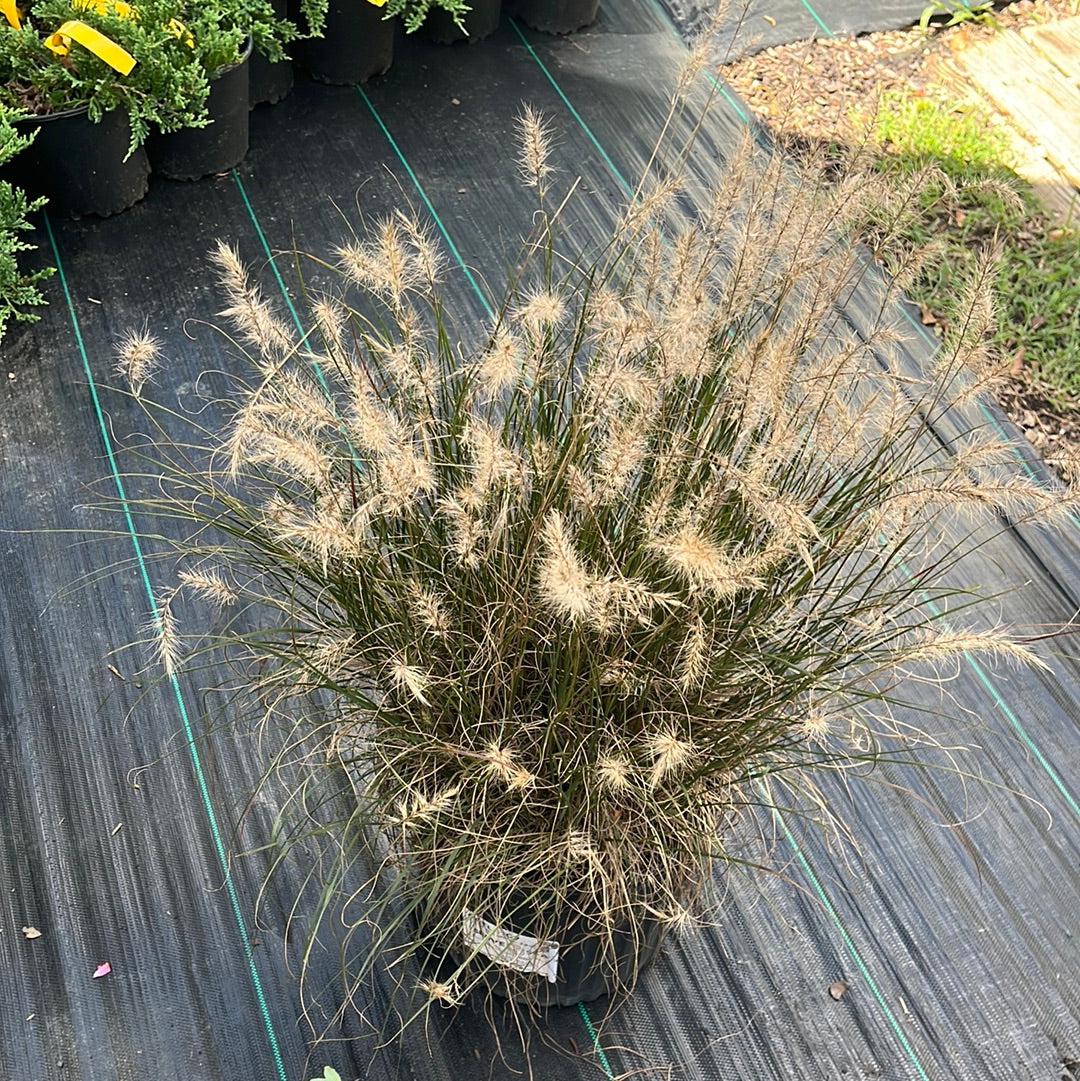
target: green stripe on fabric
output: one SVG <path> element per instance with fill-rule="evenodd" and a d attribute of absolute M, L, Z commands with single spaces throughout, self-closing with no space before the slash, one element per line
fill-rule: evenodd
<path fill-rule="evenodd" d="M 178 679 L 175 674 L 168 678 L 181 718 L 186 742 L 203 807 L 207 817 L 214 848 L 224 876 L 224 884 L 242 944 L 242 948 L 279 1081 L 288 1081 L 279 1043 L 254 957 L 251 941 L 243 915 L 200 756 L 194 731 Z M 87 381 L 94 412 L 117 494 L 119 499 L 153 620 L 157 624 L 160 620 L 160 614 L 130 507 L 99 397 L 96 383 L 82 335 L 65 270 L 49 218 L 46 212 L 44 222 L 74 335 Z"/>
<path fill-rule="evenodd" d="M 600 1038 L 585 1004 L 578 1002 L 578 1010 L 592 1043 L 599 1062 L 606 1076 L 614 1081 L 615 1075 L 606 1053 L 601 1043 Z"/>
<path fill-rule="evenodd" d="M 830 37 L 835 37 L 834 33 L 828 25 L 823 20 L 819 14 L 808 0 L 801 0 L 803 6 L 813 18 L 820 28 Z"/>
<path fill-rule="evenodd" d="M 478 284 L 471 270 L 466 264 L 422 184 L 379 113 L 362 87 L 357 86 L 356 90 L 368 108 L 409 177 L 449 248 L 457 263 L 464 273 L 489 318 L 494 319 L 496 314 L 488 299 Z"/>
<path fill-rule="evenodd" d="M 837 928 L 844 944 L 862 976 L 867 982 L 897 1039 L 922 1081 L 929 1081 L 928 1075 L 899 1022 L 864 962 L 856 946 L 798 843 L 779 811 L 774 806 L 773 811 L 796 857 L 819 899 Z"/>

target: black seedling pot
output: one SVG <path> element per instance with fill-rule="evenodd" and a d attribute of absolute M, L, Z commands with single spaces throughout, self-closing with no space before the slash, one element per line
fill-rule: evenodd
<path fill-rule="evenodd" d="M 176 132 L 155 134 L 150 141 L 150 157 L 154 170 L 173 180 L 195 180 L 205 176 L 226 172 L 241 162 L 246 155 L 249 143 L 249 62 L 252 45 L 249 39 L 239 61 L 211 75 L 207 109 L 210 122 L 206 127 L 182 129 Z"/>
<path fill-rule="evenodd" d="M 294 81 L 292 63 L 287 59 L 271 63 L 256 50 L 251 55 L 249 71 L 250 79 L 249 103 L 252 108 L 260 104 L 276 104 L 285 98 L 292 89 Z M 283 19 L 287 13 L 287 0 L 272 0 L 272 6 L 276 15 Z"/>
<path fill-rule="evenodd" d="M 297 62 L 317 81 L 337 85 L 354 85 L 366 82 L 369 78 L 386 72 L 393 62 L 394 22 L 383 18 L 383 11 L 366 0 L 330 0 L 322 38 L 311 38 L 298 42 L 295 49 Z"/>
<path fill-rule="evenodd" d="M 146 151 L 140 146 L 127 158 L 131 135 L 128 115 L 122 108 L 107 112 L 98 123 L 91 122 L 85 107 L 47 115 L 24 118 L 16 122 L 17 129 L 27 133 L 37 128 L 37 138 L 11 162 L 13 180 L 33 196 L 44 195 L 50 199 L 50 209 L 76 217 L 91 214 L 106 217 L 124 210 L 138 202 L 147 192 L 150 167 Z"/>
<path fill-rule="evenodd" d="M 596 19 L 599 12 L 600 0 L 514 0 L 512 9 L 515 16 L 530 27 L 552 34 L 568 34 L 592 24 Z"/>
<path fill-rule="evenodd" d="M 498 28 L 501 12 L 501 0 L 469 0 L 472 9 L 463 17 L 464 30 L 456 24 L 452 15 L 442 8 L 431 8 L 424 24 L 425 32 L 432 41 L 441 44 L 450 44 L 462 41 L 473 43 L 488 37 Z"/>

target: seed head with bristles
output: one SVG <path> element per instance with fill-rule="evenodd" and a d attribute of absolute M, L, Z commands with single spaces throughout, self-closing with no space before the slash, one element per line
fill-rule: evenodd
<path fill-rule="evenodd" d="M 182 645 L 177 621 L 173 608 L 176 592 L 176 588 L 163 591 L 157 598 L 155 606 L 156 611 L 153 622 L 157 657 L 166 675 L 172 677 L 177 670 L 182 656 Z"/>
<path fill-rule="evenodd" d="M 430 704 L 427 694 L 431 685 L 431 675 L 419 666 L 409 664 L 403 654 L 399 654 L 390 659 L 388 670 L 391 681 L 396 690 L 408 697 L 415 699 L 424 705 Z"/>
<path fill-rule="evenodd" d="M 652 542 L 652 546 L 676 573 L 686 580 L 693 588 L 708 591 L 721 598 L 726 598 L 743 591 L 763 588 L 764 581 L 753 569 L 753 563 L 732 558 L 722 551 L 718 544 L 699 530 L 689 525 Z"/>
<path fill-rule="evenodd" d="M 541 114 L 527 104 L 517 119 L 518 131 L 518 167 L 521 178 L 526 185 L 535 189 L 542 200 L 546 192 L 547 181 L 553 171 L 549 163 L 551 136 Z"/>
<path fill-rule="evenodd" d="M 499 328 L 493 336 L 489 347 L 480 360 L 478 367 L 478 375 L 481 382 L 489 393 L 496 395 L 516 384 L 521 377 L 523 360 L 520 342 L 505 328 Z"/>
<path fill-rule="evenodd" d="M 573 622 L 590 618 L 597 612 L 595 580 L 585 569 L 575 549 L 563 516 L 559 511 L 551 511 L 544 523 L 541 532 L 544 548 L 538 576 L 541 594 L 552 609 Z"/>
<path fill-rule="evenodd" d="M 627 760 L 616 755 L 602 755 L 596 762 L 596 774 L 597 782 L 601 789 L 613 794 L 623 793 L 630 788 L 631 765 Z"/>
<path fill-rule="evenodd" d="M 221 607 L 225 607 L 234 604 L 238 598 L 237 592 L 225 579 L 222 573 L 217 570 L 190 569 L 181 571 L 178 575 L 179 583 L 197 595 Z"/>
<path fill-rule="evenodd" d="M 684 766 L 692 757 L 694 750 L 693 744 L 679 736 L 668 728 L 651 736 L 648 742 L 648 750 L 652 760 L 650 775 L 650 785 L 654 787 Z"/>
<path fill-rule="evenodd" d="M 566 309 L 564 300 L 557 294 L 549 290 L 535 290 L 525 298 L 524 302 L 516 309 L 515 315 L 517 320 L 532 336 L 536 337 L 557 326 L 563 319 Z"/>
<path fill-rule="evenodd" d="M 922 664 L 937 664 L 949 662 L 968 654 L 989 656 L 1024 666 L 1050 671 L 1050 667 L 1028 646 L 1001 630 L 959 630 L 943 627 L 925 630 L 916 636 L 917 640 L 911 645 L 900 649 L 892 659 L 892 664 L 897 667 Z"/>
<path fill-rule="evenodd" d="M 219 313 L 234 324 L 242 340 L 258 351 L 261 363 L 278 362 L 295 347 L 293 336 L 278 319 L 257 285 L 252 283 L 235 247 L 219 239 L 210 253 L 210 261 L 217 269 L 219 282 L 231 304 Z"/>
<path fill-rule="evenodd" d="M 138 397 L 146 385 L 151 382 L 160 365 L 161 341 L 144 327 L 140 330 L 127 330 L 116 346 L 116 372 L 125 379 L 133 394 Z"/>

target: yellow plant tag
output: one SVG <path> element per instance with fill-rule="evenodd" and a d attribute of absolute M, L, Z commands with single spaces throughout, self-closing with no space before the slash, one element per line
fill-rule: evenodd
<path fill-rule="evenodd" d="M 382 7 L 386 5 L 387 0 L 368 0 L 368 2 L 374 6 L 378 7 Z"/>
<path fill-rule="evenodd" d="M 56 32 L 45 39 L 44 45 L 59 56 L 69 55 L 72 41 L 77 42 L 122 75 L 128 75 L 136 64 L 136 59 L 115 42 L 92 27 L 78 20 L 64 22 Z"/>
<path fill-rule="evenodd" d="M 9 25 L 13 28 L 17 30 L 21 28 L 21 20 L 19 11 L 14 0 L 0 0 L 0 10 Z"/>

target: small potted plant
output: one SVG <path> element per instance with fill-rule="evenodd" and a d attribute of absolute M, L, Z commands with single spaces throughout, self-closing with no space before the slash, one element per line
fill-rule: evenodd
<path fill-rule="evenodd" d="M 289 21 L 278 18 L 270 0 L 209 0 L 205 3 L 188 5 L 185 23 L 185 42 L 193 60 L 204 69 L 209 86 L 204 117 L 188 128 L 154 135 L 148 146 L 153 169 L 172 179 L 191 180 L 228 171 L 245 158 L 248 149 L 250 100 L 248 63 L 254 46 L 270 61 L 280 61 L 284 56 L 283 45 L 296 31 Z"/>
<path fill-rule="evenodd" d="M 282 29 L 276 40 L 262 45 L 256 36 L 249 64 L 249 96 L 251 108 L 261 104 L 275 104 L 284 99 L 293 87 L 293 70 L 291 60 L 281 51 L 281 46 L 292 41 L 300 34 L 295 24 L 288 20 L 288 0 L 270 0 L 275 19 L 279 21 Z"/>
<path fill-rule="evenodd" d="M 933 739 L 898 712 L 910 680 L 937 680 L 967 653 L 999 663 L 1043 664 L 1029 643 L 1006 631 L 951 574 L 997 520 L 1064 519 L 1078 499 L 1015 475 L 1002 482 L 1000 440 L 975 426 L 944 453 L 927 428 L 944 407 L 977 397 L 1008 369 L 988 354 L 990 263 L 984 259 L 933 368 L 918 379 L 887 360 L 896 340 L 887 288 L 862 338 L 835 316 L 866 271 L 848 240 L 862 221 L 896 221 L 891 181 L 871 171 L 799 168 L 746 142 L 689 216 L 678 206 L 686 179 L 661 167 L 643 181 L 602 244 L 584 251 L 556 234 L 566 195 L 556 191 L 544 125 L 531 111 L 522 118 L 521 172 L 538 197 L 534 225 L 492 321 L 455 329 L 444 301 L 440 248 L 411 216 L 399 212 L 315 264 L 341 276 L 331 291 L 314 296 L 301 343 L 225 243 L 213 257 L 250 378 L 234 380 L 217 408 L 231 420 L 138 444 L 139 474 L 156 474 L 146 511 L 189 526 L 174 542 L 181 566 L 162 596 L 154 645 L 167 673 L 222 649 L 270 733 L 277 719 L 304 772 L 298 833 L 328 838 L 322 898 L 345 897 L 342 922 L 363 934 L 353 987 L 383 958 L 403 983 L 403 1022 L 481 991 L 534 1007 L 629 991 L 669 934 L 707 913 L 708 887 L 739 820 L 790 802 L 811 808 L 817 771 L 865 772 L 883 755 L 928 761 Z M 177 617 L 199 599 L 244 612 L 186 640 Z M 332 777 L 353 803 L 346 815 L 322 785 Z M 163 433 L 178 414 L 165 406 Z"/>
<path fill-rule="evenodd" d="M 295 0 L 292 10 L 293 17 L 306 28 L 306 34 L 296 45 L 296 60 L 316 80 L 333 85 L 357 85 L 389 70 L 393 60 L 394 24 L 390 20 L 394 11 L 381 0 Z"/>
<path fill-rule="evenodd" d="M 20 267 L 19 260 L 22 253 L 34 248 L 21 235 L 32 228 L 28 220 L 29 214 L 43 206 L 45 198 L 31 199 L 21 190 L 6 180 L 0 178 L 0 342 L 9 321 L 26 322 L 36 321 L 39 317 L 32 309 L 46 302 L 39 289 L 39 283 L 53 273 L 54 267 L 28 273 Z M 31 143 L 34 136 L 21 134 L 15 127 L 7 111 L 0 107 L 0 171 Z"/>
<path fill-rule="evenodd" d="M 16 173 L 30 193 L 46 195 L 56 207 L 73 214 L 111 215 L 133 204 L 146 193 L 150 168 L 143 145 L 152 127 L 167 131 L 202 122 L 208 86 L 204 70 L 194 62 L 172 0 L 143 0 L 137 11 L 122 0 L 39 0 L 28 15 L 0 28 L 0 104 L 22 115 L 15 123 L 23 132 L 37 131 L 37 138 L 16 162 Z"/>
<path fill-rule="evenodd" d="M 474 43 L 489 37 L 498 28 L 503 0 L 396 0 L 407 28 L 412 29 L 422 25 L 430 39 L 441 44 L 451 44 L 464 41 Z M 393 7 L 395 0 L 389 0 Z"/>
<path fill-rule="evenodd" d="M 512 9 L 515 16 L 527 25 L 547 33 L 562 35 L 571 33 L 588 26 L 595 22 L 599 12 L 600 0 L 512 0 Z"/>

